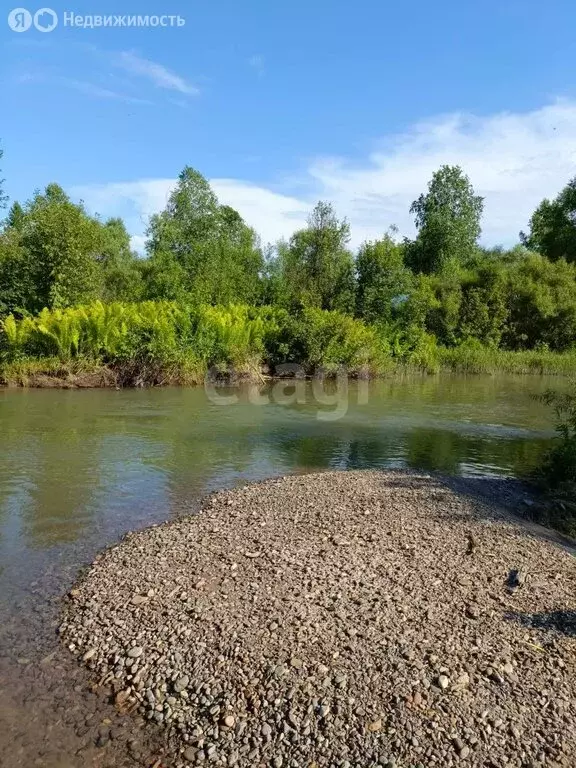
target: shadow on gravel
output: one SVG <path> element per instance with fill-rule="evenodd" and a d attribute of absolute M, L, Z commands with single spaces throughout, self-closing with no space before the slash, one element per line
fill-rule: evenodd
<path fill-rule="evenodd" d="M 540 629 L 557 631 L 571 637 L 576 637 L 576 611 L 565 610 L 567 611 L 557 611 L 549 613 L 527 614 L 519 613 L 508 613 L 504 615 L 507 620 L 516 622 L 526 627 Z"/>

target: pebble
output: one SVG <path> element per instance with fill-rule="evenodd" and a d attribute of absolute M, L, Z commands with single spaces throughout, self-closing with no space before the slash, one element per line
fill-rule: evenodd
<path fill-rule="evenodd" d="M 446 690 L 449 686 L 450 682 L 449 678 L 445 675 L 440 675 L 437 679 L 438 686 L 443 690 Z"/>
<path fill-rule="evenodd" d="M 174 686 L 174 690 L 176 693 L 180 693 L 184 691 L 188 686 L 190 682 L 190 679 L 188 675 L 185 675 L 180 677 L 175 681 Z"/>
<path fill-rule="evenodd" d="M 576 752 L 576 737 L 571 722 L 576 683 L 572 674 L 570 637 L 514 619 L 511 603 L 520 617 L 535 605 L 544 616 L 570 604 L 576 589 L 576 562 L 551 544 L 528 536 L 491 506 L 453 492 L 438 479 L 405 472 L 349 472 L 289 477 L 214 495 L 199 514 L 136 533 L 100 556 L 77 584 L 75 599 L 66 601 L 59 635 L 75 659 L 82 658 L 119 706 L 156 725 L 166 735 L 166 764 L 248 768 L 418 768 L 450 768 L 462 760 L 476 765 L 520 768 L 520 763 L 571 766 Z M 511 595 L 506 577 L 513 565 L 515 571 L 539 574 Z M 141 581 L 147 572 L 155 575 L 153 595 Z M 479 543 L 471 558 L 465 554 L 470 535 Z M 113 732 L 109 728 L 96 737 L 104 744 Z M 479 703 L 490 708 L 480 718 Z"/>

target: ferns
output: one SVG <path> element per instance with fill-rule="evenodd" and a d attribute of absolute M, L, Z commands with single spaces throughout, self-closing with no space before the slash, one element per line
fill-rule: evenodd
<path fill-rule="evenodd" d="M 321 366 L 331 369 L 344 365 L 356 372 L 369 368 L 372 372 L 382 369 L 389 356 L 387 341 L 375 329 L 340 313 L 309 309 L 298 319 L 281 309 L 241 305 L 188 307 L 174 302 L 110 303 L 98 302 L 66 309 L 43 310 L 37 317 L 18 321 L 9 315 L 0 327 L 0 348 L 4 349 L 4 359 L 7 363 L 24 358 L 56 358 L 66 363 L 80 358 L 93 360 L 112 367 L 134 370 L 148 366 L 194 370 L 218 366 L 242 372 L 259 370 L 264 363 L 295 362 L 310 368 Z"/>
<path fill-rule="evenodd" d="M 59 361 L 65 371 L 85 362 L 90 367 L 101 366 L 118 375 L 120 383 L 184 383 L 201 380 L 210 367 L 255 376 L 265 366 L 272 370 L 284 363 L 298 364 L 310 374 L 321 368 L 329 372 L 343 367 L 352 375 L 377 375 L 404 367 L 432 372 L 442 369 L 471 372 L 505 371 L 528 373 L 554 372 L 565 373 L 576 369 L 575 353 L 561 355 L 547 351 L 511 352 L 490 349 L 470 342 L 453 349 L 437 347 L 435 338 L 414 325 L 402 330 L 387 326 L 371 326 L 342 313 L 309 308 L 293 315 L 282 309 L 232 304 L 227 306 L 200 305 L 193 307 L 169 301 L 107 304 L 97 301 L 90 304 L 64 309 L 44 310 L 34 318 L 17 319 L 10 315 L 0 323 L 0 371 L 17 370 L 21 362 L 46 360 Z"/>
<path fill-rule="evenodd" d="M 242 305 L 231 305 L 227 307 L 202 306 L 191 308 L 171 302 L 144 302 L 136 304 L 111 303 L 107 304 L 97 301 L 91 304 L 67 309 L 44 310 L 36 317 L 18 321 L 9 315 L 0 326 L 0 339 L 5 359 L 55 357 L 63 361 L 86 357 L 108 364 L 137 360 L 160 363 L 172 363 L 184 360 L 201 362 L 206 366 L 222 364 L 240 367 L 261 362 L 265 351 L 264 337 L 275 329 L 274 311 L 256 309 Z"/>

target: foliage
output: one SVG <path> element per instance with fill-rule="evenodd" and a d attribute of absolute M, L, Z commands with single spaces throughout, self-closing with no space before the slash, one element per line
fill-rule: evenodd
<path fill-rule="evenodd" d="M 450 348 L 438 346 L 438 355 L 441 369 L 464 374 L 494 374 L 503 373 L 527 375 L 531 374 L 540 375 L 572 375 L 576 369 L 576 353 L 557 353 L 545 349 L 539 350 L 513 351 L 484 346 L 477 339 L 468 339 L 458 346 Z"/>
<path fill-rule="evenodd" d="M 146 269 L 147 297 L 153 299 L 187 300 L 198 303 L 227 303 L 231 301 L 254 302 L 260 297 L 260 273 L 264 264 L 256 236 L 234 209 L 220 204 L 206 179 L 192 168 L 186 167 L 181 173 L 164 211 L 151 217 L 148 233 L 147 250 L 151 259 Z"/>
<path fill-rule="evenodd" d="M 480 222 L 483 209 L 483 198 L 475 194 L 469 179 L 458 166 L 443 166 L 434 173 L 426 194 L 422 193 L 413 203 L 409 211 L 414 214 L 418 237 L 408 248 L 409 262 L 415 272 L 422 272 L 428 274 L 440 272 L 451 264 L 462 264 L 473 255 L 481 230 Z"/>
<path fill-rule="evenodd" d="M 564 259 L 569 262 L 576 262 L 576 176 L 566 186 L 553 201 L 544 199 L 531 217 L 529 226 L 530 230 L 527 237 L 521 232 L 521 238 L 527 247 L 538 251 L 546 257 L 554 261 Z"/>
<path fill-rule="evenodd" d="M 0 356 L 7 365 L 18 360 L 46 358 L 59 360 L 64 363 L 81 358 L 96 360 L 112 367 L 128 363 L 167 365 L 194 361 L 198 369 L 207 370 L 213 366 L 255 372 L 265 365 L 274 366 L 285 362 L 301 364 L 311 370 L 322 367 L 332 370 L 339 366 L 347 366 L 352 373 L 375 372 L 385 365 L 390 352 L 387 342 L 376 330 L 346 315 L 310 308 L 295 318 L 285 311 L 267 307 L 256 308 L 244 305 L 190 307 L 172 302 L 108 303 L 97 302 L 72 308 L 43 310 L 36 317 L 19 320 L 10 315 L 2 323 L 0 337 Z"/>
<path fill-rule="evenodd" d="M 549 390 L 543 397 L 544 402 L 554 407 L 557 419 L 556 429 L 559 440 L 548 456 L 543 467 L 543 475 L 549 488 L 557 489 L 567 484 L 576 484 L 576 392 L 564 393 L 560 394 Z"/>
<path fill-rule="evenodd" d="M 512 265 L 508 274 L 508 292 L 507 296 L 508 318 L 503 337 L 503 346 L 509 349 L 532 349 L 544 347 L 559 351 L 567 351 L 575 345 L 576 339 L 576 265 L 566 263 L 563 259 L 557 262 L 552 262 L 540 255 L 526 252 L 523 258 Z"/>
<path fill-rule="evenodd" d="M 553 447 L 547 455 L 536 476 L 544 493 L 542 498 L 536 507 L 534 517 L 541 523 L 555 528 L 575 538 L 576 534 L 576 388 L 571 392 L 559 393 L 549 390 L 540 398 L 547 404 L 553 406 L 557 421 L 556 425 L 557 439 Z"/>
<path fill-rule="evenodd" d="M 413 275 L 404 263 L 404 247 L 394 242 L 390 235 L 385 235 L 381 240 L 363 243 L 356 259 L 357 280 L 356 303 L 356 315 L 371 323 L 391 323 L 396 314 L 395 310 L 411 290 L 413 283 Z"/>
<path fill-rule="evenodd" d="M 291 310 L 308 307 L 352 313 L 355 299 L 354 261 L 347 247 L 350 237 L 349 223 L 338 220 L 331 204 L 320 201 L 315 207 L 309 219 L 307 228 L 297 231 L 288 242 L 279 244 L 277 257 L 269 267 L 274 285 L 272 290 L 274 302 Z"/>
<path fill-rule="evenodd" d="M 104 224 L 97 219 L 88 215 L 82 205 L 72 203 L 59 185 L 50 184 L 43 194 L 37 193 L 24 207 L 15 202 L 10 211 L 4 230 L 0 235 L 0 312 L 35 313 L 46 307 L 65 307 L 84 302 L 100 296 L 107 298 L 119 295 L 124 298 L 137 297 L 139 273 L 135 270 L 136 259 L 129 249 L 129 239 L 122 221 L 112 220 Z"/>
<path fill-rule="evenodd" d="M 55 183 L 23 204 L 14 201 L 0 230 L 0 319 L 5 318 L 5 331 L 0 335 L 4 365 L 20 365 L 31 359 L 92 360 L 107 366 L 150 366 L 152 380 L 163 371 L 193 371 L 195 375 L 213 365 L 249 372 L 288 361 L 303 364 L 307 368 L 348 366 L 352 372 L 383 371 L 397 364 L 436 372 L 440 367 L 468 371 L 510 370 L 528 372 L 573 370 L 576 358 L 576 178 L 552 202 L 544 201 L 532 218 L 528 246 L 486 248 L 478 245 L 483 202 L 460 167 L 442 166 L 433 176 L 426 191 L 412 205 L 418 231 L 415 241 L 395 242 L 393 232 L 361 245 L 355 257 L 350 249 L 350 228 L 326 201 L 316 204 L 305 227 L 263 253 L 255 233 L 234 209 L 220 203 L 205 177 L 188 166 L 182 172 L 164 210 L 150 218 L 145 258 L 132 252 L 129 235 L 121 219 L 102 220 L 71 200 Z"/>
<path fill-rule="evenodd" d="M 332 373 L 343 366 L 352 375 L 366 375 L 380 372 L 390 366 L 390 349 L 387 339 L 376 329 L 337 311 L 327 311 L 309 306 L 296 316 L 286 312 L 277 317 L 278 329 L 276 336 L 268 339 L 270 356 L 269 361 L 274 369 L 277 365 L 294 363 L 303 366 L 310 374 L 320 368 Z"/>

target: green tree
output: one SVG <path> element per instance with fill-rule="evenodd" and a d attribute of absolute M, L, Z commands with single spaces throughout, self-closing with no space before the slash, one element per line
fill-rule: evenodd
<path fill-rule="evenodd" d="M 413 281 L 412 274 L 404 262 L 404 246 L 395 242 L 387 233 L 381 240 L 365 243 L 360 247 L 356 261 L 357 278 L 356 315 L 371 323 L 379 322 L 390 323 L 395 313 L 395 302 L 401 301 L 411 288 Z"/>
<path fill-rule="evenodd" d="M 143 295 L 142 263 L 130 248 L 130 237 L 122 220 L 118 218 L 111 218 L 102 225 L 102 242 L 99 252 L 96 257 L 101 269 L 101 279 L 100 296 L 105 301 L 138 301 Z"/>
<path fill-rule="evenodd" d="M 151 262 L 146 266 L 147 294 L 151 298 L 175 298 L 187 296 L 193 301 L 208 303 L 225 303 L 231 301 L 255 301 L 260 293 L 260 275 L 263 263 L 262 256 L 256 236 L 234 209 L 219 204 L 217 198 L 206 179 L 192 168 L 186 167 L 180 175 L 176 186 L 170 196 L 165 210 L 150 219 L 147 247 Z"/>
<path fill-rule="evenodd" d="M 477 270 L 471 271 L 463 278 L 458 334 L 460 342 L 469 339 L 477 339 L 484 345 L 496 348 L 500 345 L 509 315 L 508 270 L 502 263 L 488 261 L 481 264 Z"/>
<path fill-rule="evenodd" d="M 0 266 L 0 303 L 3 311 L 36 312 L 45 307 L 64 307 L 88 301 L 100 295 L 102 280 L 101 258 L 105 246 L 104 227 L 97 219 L 88 216 L 83 206 L 72 203 L 60 186 L 50 183 L 42 194 L 38 192 L 25 206 L 13 205 L 2 235 Z"/>
<path fill-rule="evenodd" d="M 21 316 L 30 311 L 35 311 L 41 304 L 38 298 L 38 272 L 22 245 L 20 235 L 17 230 L 8 227 L 0 235 L 0 317 L 13 313 Z"/>
<path fill-rule="evenodd" d="M 6 227 L 12 228 L 18 231 L 22 230 L 25 215 L 24 210 L 19 202 L 15 201 L 12 206 L 11 206 L 5 223 Z"/>
<path fill-rule="evenodd" d="M 538 346 L 544 346 L 557 351 L 564 351 L 573 348 L 576 342 L 576 265 L 567 263 L 563 258 L 556 262 L 551 261 L 540 254 L 526 252 L 524 258 L 513 264 L 509 271 L 508 280 L 508 296 L 507 301 L 509 317 L 503 339 L 503 345 L 510 349 L 532 349 Z"/>
<path fill-rule="evenodd" d="M 475 194 L 469 179 L 458 166 L 444 165 L 434 173 L 426 194 L 422 194 L 411 206 L 410 212 L 415 215 L 415 221 L 418 232 L 416 240 L 408 245 L 409 262 L 415 272 L 430 274 L 442 271 L 451 265 L 463 264 L 474 255 L 481 230 L 480 222 L 483 210 L 483 198 Z"/>
<path fill-rule="evenodd" d="M 291 309 L 306 307 L 353 312 L 355 299 L 354 261 L 347 247 L 350 237 L 349 224 L 344 220 L 340 221 L 329 203 L 320 201 L 315 207 L 309 218 L 307 227 L 294 233 L 289 242 L 278 244 L 276 264 L 271 267 L 271 273 L 275 275 L 276 293 L 279 303 Z"/>
<path fill-rule="evenodd" d="M 556 261 L 562 258 L 570 262 L 576 262 L 576 176 L 566 186 L 553 201 L 544 199 L 531 217 L 529 234 L 520 233 L 521 239 L 528 248 L 535 250 L 552 260 Z"/>

